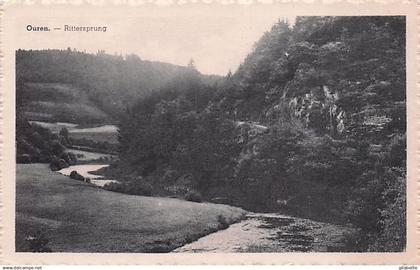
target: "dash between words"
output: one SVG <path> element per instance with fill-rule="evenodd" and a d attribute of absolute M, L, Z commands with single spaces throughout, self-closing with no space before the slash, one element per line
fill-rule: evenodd
<path fill-rule="evenodd" d="M 107 32 L 107 26 L 82 26 L 64 25 L 64 27 L 63 28 L 59 27 L 55 27 L 52 29 L 57 30 L 62 30 L 66 32 Z M 26 30 L 30 32 L 46 32 L 51 31 L 51 28 L 47 26 L 42 26 L 26 25 Z"/>

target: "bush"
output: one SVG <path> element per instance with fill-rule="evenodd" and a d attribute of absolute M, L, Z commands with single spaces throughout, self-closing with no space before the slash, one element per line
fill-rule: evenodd
<path fill-rule="evenodd" d="M 39 231 L 38 231 L 32 235 L 30 235 L 24 239 L 28 242 L 29 248 L 29 250 L 32 252 L 52 252 L 52 250 L 47 246 L 49 242 L 49 240 L 45 235 L 45 234 Z"/>
<path fill-rule="evenodd" d="M 116 192 L 123 193 L 125 192 L 122 192 L 122 187 L 121 189 L 122 185 L 119 183 L 111 182 L 106 184 L 102 187 L 106 190 Z"/>
<path fill-rule="evenodd" d="M 75 165 L 77 162 L 77 157 L 73 152 L 69 152 L 65 154 L 68 154 L 66 155 L 68 159 L 67 162 L 72 165 Z"/>
<path fill-rule="evenodd" d="M 198 202 L 198 203 L 202 202 L 202 197 L 200 193 L 196 191 L 192 190 L 188 192 L 184 197 L 185 200 L 194 202 Z"/>
<path fill-rule="evenodd" d="M 70 178 L 76 180 L 81 181 L 85 181 L 85 178 L 76 171 L 72 171 L 70 174 Z"/>
<path fill-rule="evenodd" d="M 67 164 L 73 165 L 76 164 L 77 160 L 77 159 L 74 153 L 69 152 L 65 152 L 60 155 L 60 159 L 64 160 Z"/>
<path fill-rule="evenodd" d="M 53 154 L 58 156 L 64 152 L 65 148 L 60 142 L 59 140 L 53 140 L 50 145 L 50 149 Z"/>
<path fill-rule="evenodd" d="M 50 169 L 53 171 L 57 171 L 62 169 L 63 168 L 69 167 L 69 164 L 63 159 L 59 159 L 55 156 L 53 156 L 50 163 Z"/>
<path fill-rule="evenodd" d="M 223 230 L 228 228 L 229 226 L 229 224 L 224 216 L 220 215 L 218 215 L 217 218 L 219 224 L 218 225 L 218 230 Z"/>
<path fill-rule="evenodd" d="M 17 154 L 16 163 L 50 163 L 54 156 L 59 157 L 63 154 L 65 147 L 60 142 L 57 135 L 52 133 L 51 131 L 36 124 L 31 124 L 20 115 L 16 115 L 16 150 Z M 56 164 L 52 166 L 55 170 L 59 170 L 59 168 Z"/>
<path fill-rule="evenodd" d="M 163 244 L 159 244 L 161 245 L 158 245 L 151 247 L 149 251 L 147 252 L 154 253 L 166 253 L 170 252 L 173 248 L 172 246 Z"/>
<path fill-rule="evenodd" d="M 151 185 L 147 183 L 143 183 L 138 181 L 134 182 L 129 182 L 128 187 L 128 192 L 126 193 L 133 195 L 137 195 L 150 196 L 152 195 L 152 191 L 153 189 Z"/>
<path fill-rule="evenodd" d="M 151 196 L 153 192 L 153 189 L 151 185 L 147 183 L 137 182 L 122 182 L 118 183 L 112 182 L 105 185 L 104 189 L 111 191 L 116 192 L 133 195 L 147 196 Z"/>
<path fill-rule="evenodd" d="M 18 155 L 17 158 L 16 162 L 19 163 L 31 163 L 31 159 L 30 155 L 26 154 L 21 154 L 23 155 Z"/>

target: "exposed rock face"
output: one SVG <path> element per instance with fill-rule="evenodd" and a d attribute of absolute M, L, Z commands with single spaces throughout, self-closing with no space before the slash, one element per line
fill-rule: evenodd
<path fill-rule="evenodd" d="M 221 103 L 223 108 L 229 108 L 236 121 L 253 121 L 268 125 L 284 121 L 298 120 L 307 128 L 319 135 L 328 134 L 334 137 L 368 137 L 382 136 L 393 132 L 405 113 L 405 109 L 401 102 L 405 100 L 404 46 L 400 27 L 402 26 L 400 18 L 364 18 L 356 19 L 333 17 L 303 17 L 298 19 L 291 34 L 281 22 L 262 38 L 238 70 L 227 82 L 225 97 Z"/>
<path fill-rule="evenodd" d="M 311 89 L 310 92 L 303 95 L 289 99 L 288 108 L 292 116 L 300 120 L 309 128 L 313 128 L 321 133 L 329 132 L 331 135 L 340 134 L 345 130 L 345 120 L 346 114 L 342 109 L 337 106 L 337 101 L 339 97 L 338 93 L 330 90 L 327 86 L 323 85 L 318 88 Z"/>
<path fill-rule="evenodd" d="M 290 115 L 290 117 L 297 119 L 303 123 L 305 127 L 315 130 L 319 134 L 329 134 L 332 136 L 339 136 L 349 134 L 353 132 L 361 132 L 372 135 L 382 131 L 387 127 L 393 119 L 392 113 L 396 111 L 405 112 L 404 104 L 400 102 L 390 102 L 387 106 L 367 103 L 360 109 L 346 110 L 340 106 L 340 94 L 331 90 L 327 86 L 323 85 L 322 87 L 311 89 L 308 93 L 290 98 L 282 97 L 279 102 L 270 107 L 264 117 L 277 119 L 284 116 L 285 113 Z"/>
<path fill-rule="evenodd" d="M 400 217 L 405 209 L 405 81 L 404 36 L 405 22 L 403 17 L 358 17 L 315 17 L 297 18 L 294 27 L 280 21 L 257 42 L 253 50 L 234 74 L 228 76 L 214 89 L 196 84 L 191 80 L 179 86 L 179 94 L 171 84 L 167 90 L 141 100 L 121 126 L 120 157 L 124 164 L 126 173 L 137 173 L 149 179 L 159 191 L 164 186 L 164 193 L 179 196 L 190 190 L 199 191 L 205 200 L 227 197 L 235 204 L 252 211 L 287 211 L 296 216 L 346 223 L 351 222 L 365 231 L 359 236 L 363 242 L 378 243 L 379 250 L 385 243 L 398 241 L 371 241 L 365 237 L 389 231 L 379 224 L 402 225 L 393 229 L 396 237 L 402 239 L 405 229 Z M 396 250 L 403 250 L 400 240 Z"/>

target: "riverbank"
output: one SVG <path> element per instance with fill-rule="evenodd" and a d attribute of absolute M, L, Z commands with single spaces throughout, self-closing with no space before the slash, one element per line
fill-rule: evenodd
<path fill-rule="evenodd" d="M 354 229 L 347 227 L 305 219 L 273 213 L 248 213 L 245 218 L 241 221 L 232 225 L 228 228 L 203 237 L 194 242 L 176 249 L 172 252 L 179 253 L 197 253 L 201 252 L 220 253 L 245 252 L 341 252 L 347 251 L 345 245 L 345 235 L 352 232 Z"/>
<path fill-rule="evenodd" d="M 94 174 L 90 173 L 106 167 L 110 165 L 104 164 L 80 164 L 78 165 L 73 165 L 66 168 L 63 168 L 57 172 L 61 174 L 70 177 L 72 171 L 76 171 L 77 173 L 85 178 L 88 178 L 90 183 L 100 187 L 104 187 L 107 184 L 114 183 L 118 183 L 118 181 L 116 180 L 108 179 L 104 179 L 102 175 Z"/>
<path fill-rule="evenodd" d="M 48 246 L 53 252 L 168 252 L 174 249 L 220 229 L 220 220 L 224 219 L 229 223 L 239 221 L 246 212 L 242 209 L 225 205 L 205 203 L 196 203 L 169 198 L 135 196 L 107 191 L 87 183 L 73 180 L 50 170 L 47 164 L 17 164 L 16 191 L 16 251 L 21 252 L 30 251 L 26 238 L 42 233 L 49 241 Z"/>

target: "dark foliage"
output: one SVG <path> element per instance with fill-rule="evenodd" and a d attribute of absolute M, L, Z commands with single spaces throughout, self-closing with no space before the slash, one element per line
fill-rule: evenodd
<path fill-rule="evenodd" d="M 209 87 L 200 80 L 193 68 L 164 87 L 139 101 L 129 109 L 120 126 L 120 161 L 116 167 L 122 175 L 153 176 L 151 184 L 155 189 L 178 190 L 182 187 L 191 188 L 202 194 L 203 200 L 218 197 L 228 198 L 232 203 L 252 210 L 267 211 L 280 211 L 296 215 L 338 223 L 351 223 L 358 229 L 358 233 L 347 237 L 349 249 L 363 251 L 402 251 L 405 247 L 406 172 L 405 63 L 405 18 L 385 16 L 381 17 L 299 17 L 292 29 L 287 23 L 279 22 L 256 43 L 253 50 L 234 74 L 230 73 L 219 87 Z"/>
<path fill-rule="evenodd" d="M 80 181 L 85 181 L 85 178 L 76 171 L 71 171 L 70 175 L 68 176 L 72 179 Z"/>
<path fill-rule="evenodd" d="M 73 154 L 64 152 L 65 148 L 63 144 L 65 143 L 65 139 L 63 136 L 54 134 L 47 129 L 35 124 L 31 124 L 18 114 L 16 118 L 16 159 L 17 163 L 47 163 L 54 162 L 58 164 L 58 160 L 62 160 L 68 164 L 72 164 L 76 162 L 76 158 Z"/>
<path fill-rule="evenodd" d="M 52 252 L 51 248 L 48 247 L 49 240 L 43 232 L 37 231 L 37 232 L 30 236 L 26 237 L 26 241 L 27 241 L 29 246 L 29 250 L 32 252 Z"/>
<path fill-rule="evenodd" d="M 115 121 L 134 100 L 149 93 L 153 90 L 161 87 L 180 74 L 185 73 L 188 68 L 165 63 L 142 60 L 137 55 L 109 55 L 102 51 L 92 54 L 69 49 L 65 50 L 16 50 L 16 63 L 17 85 L 16 90 L 18 106 L 24 109 L 31 118 L 30 120 L 69 122 L 82 124 L 89 123 L 97 124 Z M 206 80 L 215 81 L 218 77 L 200 75 Z M 71 107 L 80 109 L 71 109 Z M 197 104 L 201 101 L 197 100 Z"/>
<path fill-rule="evenodd" d="M 217 218 L 218 220 L 218 230 L 223 230 L 228 228 L 229 226 L 229 224 L 224 216 L 220 215 L 219 214 Z"/>
<path fill-rule="evenodd" d="M 58 171 L 62 169 L 63 168 L 69 167 L 69 164 L 63 159 L 58 158 L 55 156 L 54 155 L 51 159 L 50 165 L 50 169 L 53 171 Z"/>
<path fill-rule="evenodd" d="M 70 146 L 71 144 L 71 148 L 82 150 L 90 152 L 94 152 L 108 154 L 113 154 L 117 153 L 118 149 L 118 145 L 105 141 L 98 141 L 86 138 L 70 138 L 72 139 L 68 139 L 68 142 Z"/>
<path fill-rule="evenodd" d="M 104 189 L 111 191 L 128 194 L 132 195 L 151 196 L 153 193 L 153 188 L 149 183 L 145 182 L 143 182 L 141 178 L 137 178 L 139 179 L 128 180 L 116 183 L 115 182 L 109 183 L 104 186 Z"/>
<path fill-rule="evenodd" d="M 347 237 L 347 247 L 353 251 L 404 251 L 406 242 L 406 129 L 405 18 L 392 16 L 360 17 L 298 17 L 293 28 L 281 20 L 262 36 L 236 72 L 230 73 L 218 84 L 198 72 L 192 64 L 187 67 L 144 61 L 135 56 L 112 56 L 99 52 L 95 55 L 68 50 L 18 51 L 16 55 L 17 71 L 17 102 L 16 137 L 18 163 L 47 162 L 53 171 L 76 163 L 76 156 L 63 150 L 70 145 L 85 150 L 100 150 L 106 153 L 119 152 L 119 159 L 105 172 L 122 181 L 106 185 L 105 189 L 135 195 L 173 195 L 198 202 L 215 198 L 255 211 L 277 211 L 331 222 L 354 225 L 358 232 Z M 66 128 L 55 134 L 24 119 L 32 109 L 57 103 L 64 98 L 73 105 L 84 99 L 84 112 L 50 110 L 49 120 L 88 123 L 119 119 L 119 145 L 85 139 L 71 139 Z M 36 240 L 33 249 L 41 250 L 47 243 L 41 238 Z M 219 230 L 227 227 L 227 221 L 219 217 Z M 75 92 L 70 95 L 65 91 L 58 91 L 61 86 Z M 45 117 L 35 110 L 29 117 Z M 76 171 L 70 177 L 84 180 Z M 50 97 L 51 89 L 58 92 Z M 56 83 L 61 85 L 42 85 Z"/>
<path fill-rule="evenodd" d="M 189 191 L 184 197 L 185 200 L 195 202 L 202 202 L 202 198 L 201 194 L 196 191 L 192 190 L 193 191 Z"/>

